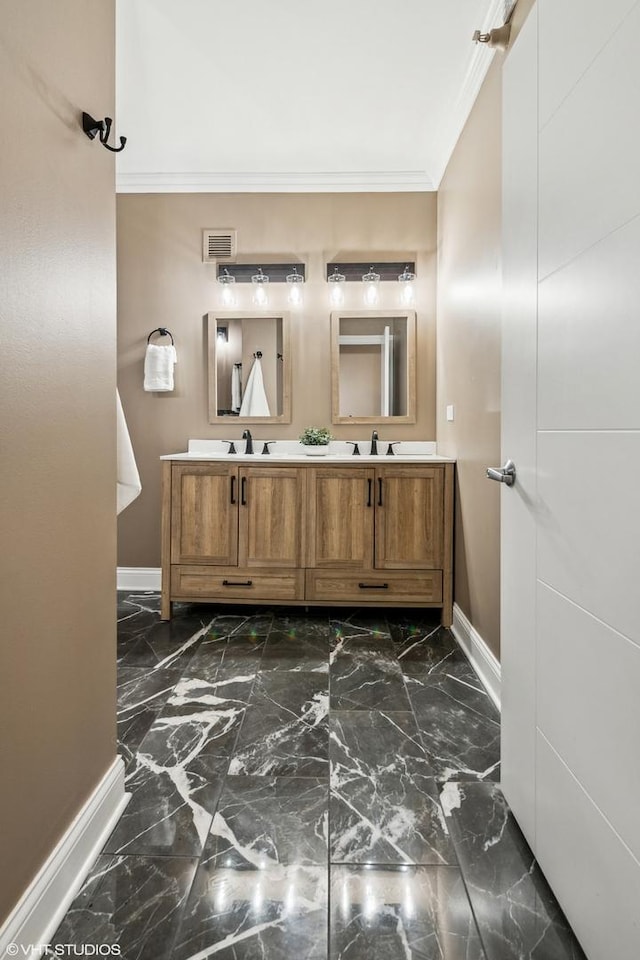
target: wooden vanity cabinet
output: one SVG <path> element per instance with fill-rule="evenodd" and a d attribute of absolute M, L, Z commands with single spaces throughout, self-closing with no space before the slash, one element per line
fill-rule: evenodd
<path fill-rule="evenodd" d="M 427 606 L 442 606 L 444 624 L 450 624 L 452 615 L 452 570 L 453 464 L 416 465 L 403 463 L 372 468 L 348 467 L 339 469 L 328 467 L 311 470 L 309 479 L 308 550 L 305 595 L 311 602 Z"/>
<path fill-rule="evenodd" d="M 399 465 L 395 467 L 387 466 L 376 469 L 375 562 L 375 567 L 381 569 L 442 569 L 444 561 L 445 505 L 444 491 L 445 483 L 445 471 L 442 465 L 428 466 Z"/>
<path fill-rule="evenodd" d="M 162 618 L 169 620 L 172 600 L 219 600 L 226 598 L 235 601 L 294 601 L 303 598 L 304 580 L 302 565 L 305 541 L 302 519 L 302 507 L 305 482 L 304 470 L 293 467 L 255 467 L 213 461 L 205 463 L 164 463 L 163 481 Z"/>
<path fill-rule="evenodd" d="M 449 626 L 452 618 L 453 492 L 454 463 L 361 466 L 350 465 L 296 466 L 237 464 L 212 461 L 206 463 L 164 462 L 163 485 L 163 568 L 162 619 L 170 619 L 172 600 L 341 604 L 442 607 L 442 623 Z"/>
<path fill-rule="evenodd" d="M 335 567 L 363 569 L 371 569 L 373 562 L 374 528 L 374 486 L 375 472 L 372 467 L 332 467 L 308 468 L 308 499 L 307 522 L 308 537 L 307 568 Z"/>
<path fill-rule="evenodd" d="M 302 513 L 305 478 L 304 469 L 292 467 L 241 466 L 239 470 L 239 523 L 238 564 L 246 568 L 269 566 L 298 569 L 303 566 L 305 535 Z"/>
<path fill-rule="evenodd" d="M 184 463 L 176 464 L 165 464 L 165 473 L 170 472 L 169 488 L 170 492 L 170 542 L 171 564 L 198 564 L 235 565 L 238 560 L 238 467 L 223 463 L 213 462 L 205 464 Z"/>

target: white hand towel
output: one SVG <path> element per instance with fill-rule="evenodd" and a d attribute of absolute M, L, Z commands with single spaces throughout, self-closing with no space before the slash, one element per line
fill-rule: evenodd
<path fill-rule="evenodd" d="M 128 430 L 118 390 L 116 394 L 117 414 L 117 515 L 121 512 L 140 494 L 142 487 Z"/>
<path fill-rule="evenodd" d="M 177 354 L 174 345 L 163 345 L 147 344 L 144 367 L 144 391 L 149 392 L 169 392 L 174 390 L 174 365 L 177 361 Z"/>
<path fill-rule="evenodd" d="M 260 358 L 256 358 L 250 373 L 245 390 L 240 411 L 240 416 L 270 416 L 270 411 L 264 387 L 263 376 Z"/>
<path fill-rule="evenodd" d="M 242 400 L 241 373 L 241 366 L 234 364 L 232 372 L 231 389 L 231 409 L 235 414 L 240 412 Z"/>

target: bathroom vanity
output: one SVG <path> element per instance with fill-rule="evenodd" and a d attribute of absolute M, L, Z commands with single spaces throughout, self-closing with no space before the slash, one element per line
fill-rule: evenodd
<path fill-rule="evenodd" d="M 225 454 L 222 441 L 191 441 L 188 452 L 163 457 L 162 534 L 162 619 L 170 619 L 172 601 L 415 607 L 441 608 L 443 625 L 450 625 L 452 617 L 452 592 L 454 461 L 424 452 L 386 456 L 351 456 L 347 443 L 334 443 L 328 456 L 309 456 L 297 442 L 280 442 L 281 454 Z M 431 444 L 402 444 L 408 449 L 435 447 Z M 265 441 L 255 441 L 258 450 Z"/>

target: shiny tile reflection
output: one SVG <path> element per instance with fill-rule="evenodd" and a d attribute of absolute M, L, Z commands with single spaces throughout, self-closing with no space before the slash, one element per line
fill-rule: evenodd
<path fill-rule="evenodd" d="M 427 867 L 331 866 L 330 960 L 484 960 L 484 955 L 460 872 L 454 867 Z"/>
<path fill-rule="evenodd" d="M 212 868 L 205 851 L 195 879 L 172 956 L 174 960 L 214 957 L 218 960 L 327 960 L 327 868 L 295 865 L 272 867 L 265 870 L 241 870 Z"/>

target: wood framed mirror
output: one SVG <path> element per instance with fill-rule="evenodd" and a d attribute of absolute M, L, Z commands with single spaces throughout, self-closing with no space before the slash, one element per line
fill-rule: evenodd
<path fill-rule="evenodd" d="M 291 412 L 290 322 L 288 313 L 255 314 L 231 312 L 207 313 L 209 422 L 216 423 L 235 421 L 242 423 L 291 423 Z"/>
<path fill-rule="evenodd" d="M 332 394 L 332 423 L 416 423 L 416 387 L 415 368 L 416 346 L 416 315 L 414 311 L 395 310 L 379 311 L 335 311 L 331 315 Z"/>

